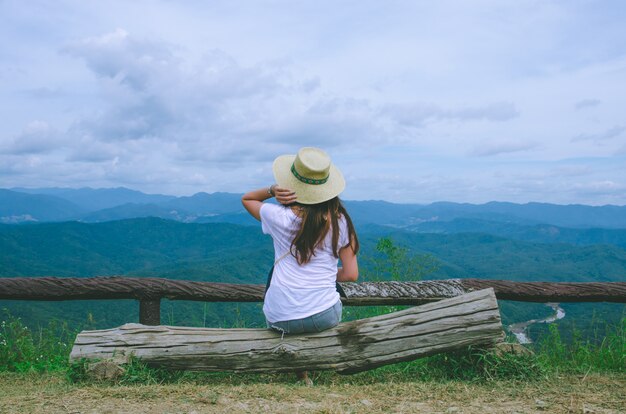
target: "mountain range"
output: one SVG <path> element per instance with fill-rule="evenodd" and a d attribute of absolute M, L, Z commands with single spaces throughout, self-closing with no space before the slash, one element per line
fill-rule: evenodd
<path fill-rule="evenodd" d="M 22 188 L 0 189 L 0 223 L 67 221 L 99 222 L 142 217 L 157 217 L 186 222 L 231 222 L 235 224 L 252 224 L 240 203 L 241 194 L 217 192 L 211 194 L 200 192 L 190 196 L 175 197 L 170 195 L 148 194 L 122 187 L 103 189 L 81 188 Z M 371 200 L 367 201 L 344 201 L 355 222 L 407 228 L 411 227 L 417 231 L 434 229 L 445 232 L 460 226 L 458 221 L 449 228 L 440 224 L 460 220 L 472 220 L 474 226 L 495 222 L 521 226 L 532 226 L 547 224 L 560 227 L 626 229 L 626 206 L 591 206 L 575 204 L 563 205 L 536 203 L 517 204 L 506 202 L 492 202 L 481 204 L 438 202 L 427 204 L 398 204 L 382 201 Z"/>
<path fill-rule="evenodd" d="M 199 193 L 186 197 L 142 193 L 124 188 L 106 189 L 13 188 L 0 190 L 0 233 L 0 277 L 128 275 L 239 283 L 263 283 L 272 258 L 271 239 L 261 233 L 259 224 L 242 209 L 239 193 Z M 433 258 L 436 265 L 427 278 L 485 278 L 527 281 L 626 281 L 626 207 L 493 202 L 480 205 L 444 202 L 428 204 L 396 204 L 383 201 L 345 201 L 361 240 L 360 266 L 363 270 L 361 280 L 387 280 L 391 275 L 377 272 L 377 264 L 386 263 L 376 246 L 380 238 L 390 238 L 410 256 Z M 84 321 L 86 313 L 96 315 L 97 327 L 109 327 L 136 320 L 137 305 L 132 301 L 87 301 L 60 302 L 0 301 L 0 307 L 11 309 L 31 323 L 40 323 L 53 316 L 63 318 L 77 325 Z M 202 326 L 238 326 L 240 316 L 261 325 L 259 304 L 206 304 L 163 300 L 163 323 Z M 616 321 L 626 308 L 619 304 L 561 304 L 568 316 L 558 324 L 584 323 L 597 314 L 601 320 Z M 546 316 L 545 305 L 501 300 L 502 319 L 508 324 Z M 410 281 L 413 269 L 406 267 L 400 272 Z M 534 336 L 546 327 L 536 326 Z"/>

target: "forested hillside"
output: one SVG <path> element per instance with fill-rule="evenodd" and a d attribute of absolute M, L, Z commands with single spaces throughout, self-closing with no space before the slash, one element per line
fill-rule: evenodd
<path fill-rule="evenodd" d="M 2 277 L 31 276 L 63 276 L 84 277 L 116 275 L 241 283 L 264 283 L 266 273 L 271 265 L 273 252 L 270 238 L 262 234 L 259 226 L 244 226 L 225 223 L 183 223 L 155 218 L 145 218 L 92 224 L 71 222 L 0 226 L 0 266 Z M 545 244 L 513 240 L 479 233 L 441 234 L 424 234 L 381 226 L 359 226 L 358 231 L 363 245 L 360 257 L 361 281 L 388 279 L 395 276 L 385 270 L 385 255 L 376 248 L 377 241 L 388 236 L 406 255 L 406 259 L 429 260 L 434 270 L 427 278 L 459 278 L 470 277 L 506 279 L 524 281 L 623 281 L 626 274 L 626 251 L 620 247 L 607 245 L 577 246 L 566 244 Z M 136 301 L 88 301 L 54 302 L 5 301 L 0 304 L 20 316 L 29 323 L 38 324 L 56 316 L 77 325 L 91 319 L 93 327 L 107 327 L 138 320 L 138 307 Z M 262 322 L 260 304 L 210 304 L 163 300 L 162 323 L 207 326 L 235 326 L 245 323 L 259 326 Z M 560 323 L 570 323 L 575 316 L 578 326 L 584 326 L 595 311 L 602 320 L 617 320 L 625 306 L 617 304 L 561 304 L 569 316 Z M 504 324 L 547 316 L 551 310 L 542 304 L 501 301 Z M 415 275 L 414 269 L 405 268 L 398 277 L 411 280 Z"/>

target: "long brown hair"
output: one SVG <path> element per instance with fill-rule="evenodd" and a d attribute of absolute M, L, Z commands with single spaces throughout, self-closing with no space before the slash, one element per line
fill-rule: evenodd
<path fill-rule="evenodd" d="M 351 219 L 345 208 L 337 196 L 327 201 L 321 203 L 308 205 L 296 203 L 295 204 L 300 207 L 301 215 L 301 223 L 300 227 L 297 231 L 291 245 L 292 253 L 295 247 L 295 256 L 299 264 L 304 264 L 309 262 L 314 254 L 315 249 L 325 238 L 329 230 L 332 229 L 332 251 L 335 258 L 339 258 L 338 249 L 345 246 L 338 246 L 339 232 L 339 219 L 341 216 L 345 217 L 348 231 L 348 237 L 349 243 L 355 254 L 359 251 L 359 242 Z"/>

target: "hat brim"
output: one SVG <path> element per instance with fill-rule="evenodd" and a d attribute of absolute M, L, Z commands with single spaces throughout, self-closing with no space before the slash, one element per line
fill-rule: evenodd
<path fill-rule="evenodd" d="M 296 202 L 304 204 L 317 204 L 331 199 L 339 195 L 345 188 L 345 180 L 341 172 L 335 165 L 331 163 L 330 168 L 328 181 L 323 184 L 314 185 L 305 183 L 301 181 L 292 174 L 291 167 L 297 155 L 281 155 L 274 160 L 273 167 L 273 172 L 277 185 L 295 191 L 297 197 Z"/>

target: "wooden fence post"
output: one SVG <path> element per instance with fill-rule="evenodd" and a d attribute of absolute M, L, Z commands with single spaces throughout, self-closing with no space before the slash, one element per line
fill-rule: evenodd
<path fill-rule="evenodd" d="M 147 325 L 151 325 L 155 326 L 160 325 L 160 298 L 152 299 L 139 299 L 139 320 L 141 324 Z"/>

